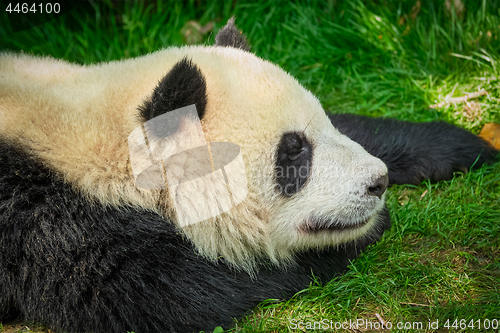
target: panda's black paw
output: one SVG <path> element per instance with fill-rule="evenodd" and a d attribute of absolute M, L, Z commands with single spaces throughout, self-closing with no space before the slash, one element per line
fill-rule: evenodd
<path fill-rule="evenodd" d="M 466 172 L 474 167 L 479 167 L 486 163 L 492 163 L 498 159 L 498 151 L 483 139 L 453 125 L 442 122 L 414 123 L 392 119 L 371 118 L 362 116 L 345 114 L 329 116 L 333 124 L 339 131 L 360 144 L 371 154 L 379 158 L 387 165 L 389 172 L 390 184 L 419 184 L 427 178 L 434 182 L 451 179 L 456 172 Z"/>

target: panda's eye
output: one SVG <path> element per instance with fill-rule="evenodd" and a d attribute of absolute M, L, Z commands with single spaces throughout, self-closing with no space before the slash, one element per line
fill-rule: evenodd
<path fill-rule="evenodd" d="M 278 146 L 275 169 L 275 175 L 278 186 L 278 191 L 285 196 L 290 196 L 298 192 L 304 185 L 308 178 L 312 162 L 312 147 L 305 136 L 301 133 L 293 132 L 284 134 Z"/>

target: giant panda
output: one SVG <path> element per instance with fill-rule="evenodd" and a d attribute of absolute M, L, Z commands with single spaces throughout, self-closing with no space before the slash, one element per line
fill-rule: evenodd
<path fill-rule="evenodd" d="M 227 326 L 266 298 L 287 298 L 309 285 L 312 273 L 324 282 L 341 273 L 367 246 L 378 240 L 391 223 L 384 199 L 389 184 L 417 184 L 426 178 L 435 181 L 452 178 L 454 172 L 495 160 L 496 151 L 485 142 L 464 130 L 442 123 L 417 124 L 349 115 L 327 115 L 318 100 L 283 70 L 249 52 L 247 41 L 231 20 L 217 35 L 215 46 L 193 46 L 170 48 L 134 59 L 86 66 L 24 54 L 2 53 L 0 57 L 0 320 L 21 316 L 66 332 L 194 332 Z M 210 165 L 203 176 L 224 175 L 208 183 L 185 188 L 182 194 L 196 223 L 180 223 L 180 208 L 175 205 L 180 194 L 168 186 L 147 186 L 147 182 L 166 175 L 165 162 L 139 182 L 131 155 L 141 142 L 163 152 L 171 148 L 161 145 L 168 138 L 180 147 L 198 147 L 210 157 L 201 164 Z M 231 185 L 233 190 L 229 210 L 207 202 Z M 197 161 L 178 153 L 176 167 L 188 170 Z M 224 166 L 239 159 L 240 174 L 237 178 Z M 179 113 L 163 122 L 154 121 L 187 107 L 190 113 Z M 220 209 L 216 215 L 205 219 L 205 209 Z M 216 143 L 226 143 L 218 152 L 221 161 L 215 161 Z"/>

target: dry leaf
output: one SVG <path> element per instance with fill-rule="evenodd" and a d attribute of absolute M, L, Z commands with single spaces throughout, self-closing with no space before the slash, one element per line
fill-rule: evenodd
<path fill-rule="evenodd" d="M 415 4 L 412 8 L 410 15 L 413 21 L 415 21 L 418 14 L 419 14 L 421 7 L 421 1 L 419 0 L 417 0 Z"/>
<path fill-rule="evenodd" d="M 456 14 L 457 17 L 461 18 L 465 10 L 465 6 L 463 2 L 460 0 L 446 0 L 445 3 L 445 13 L 450 16 L 452 15 L 452 11 L 454 10 Z"/>
<path fill-rule="evenodd" d="M 494 123 L 486 123 L 478 136 L 482 138 L 491 144 L 495 148 L 500 150 L 500 124 Z"/>
<path fill-rule="evenodd" d="M 202 26 L 197 22 L 193 20 L 189 20 L 184 26 L 181 30 L 181 33 L 184 37 L 186 44 L 197 44 L 203 41 L 204 36 L 207 32 L 212 31 L 214 26 L 213 22 L 210 22 L 204 26 Z"/>
<path fill-rule="evenodd" d="M 408 196 L 406 195 L 402 195 L 398 198 L 398 202 L 403 206 L 409 203 L 410 200 Z"/>
<path fill-rule="evenodd" d="M 482 110 L 479 103 L 472 101 L 466 101 L 463 110 L 462 115 L 467 121 L 472 122 L 476 120 L 482 120 Z"/>

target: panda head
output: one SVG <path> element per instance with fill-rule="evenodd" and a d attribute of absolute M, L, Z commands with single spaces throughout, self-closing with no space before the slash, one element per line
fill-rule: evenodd
<path fill-rule="evenodd" d="M 313 248 L 336 246 L 369 236 L 377 227 L 378 217 L 384 206 L 384 192 L 387 185 L 387 168 L 383 162 L 367 153 L 362 147 L 337 131 L 332 125 L 318 100 L 294 79 L 280 68 L 249 53 L 245 39 L 231 21 L 217 34 L 215 47 L 189 47 L 175 50 L 176 62 L 148 96 L 140 108 L 140 121 L 147 122 L 194 103 L 206 143 L 234 143 L 242 151 L 236 151 L 229 160 L 241 154 L 245 172 L 232 179 L 233 199 L 241 188 L 241 201 L 216 216 L 206 219 L 201 216 L 210 204 L 211 198 L 219 196 L 227 186 L 223 181 L 217 186 L 199 184 L 184 188 L 181 195 L 195 212 L 200 207 L 200 222 L 182 226 L 179 220 L 180 212 L 175 203 L 180 194 L 166 188 L 160 200 L 163 212 L 176 222 L 201 254 L 213 259 L 220 257 L 237 267 L 252 270 L 259 258 L 270 258 L 275 264 L 291 261 L 295 252 Z M 196 134 L 197 122 L 188 117 L 178 120 L 184 134 L 175 142 L 195 141 L 201 138 Z M 184 158 L 178 166 L 184 169 L 197 162 Z M 157 129 L 151 128 L 153 135 L 162 138 L 161 122 Z"/>
<path fill-rule="evenodd" d="M 387 185 L 387 170 L 384 164 L 334 128 L 318 100 L 282 69 L 250 53 L 245 39 L 231 21 L 217 36 L 215 47 L 193 46 L 166 49 L 139 58 L 88 66 L 74 65 L 53 59 L 6 53 L 0 55 L 1 88 L 4 93 L 0 110 L 0 127 L 3 137 L 8 137 L 27 147 L 90 201 L 127 209 L 146 209 L 161 214 L 178 226 L 179 232 L 192 242 L 199 254 L 214 260 L 222 257 L 236 267 L 252 271 L 261 260 L 277 263 L 289 263 L 298 251 L 341 245 L 380 233 L 379 217 L 384 206 L 384 191 Z M 153 170 L 159 178 L 172 171 L 177 177 L 166 177 L 169 185 L 162 188 L 147 188 L 134 173 L 137 155 L 148 162 L 148 150 L 138 149 L 145 146 L 157 152 L 168 153 L 169 149 L 184 148 Z M 204 167 L 203 176 L 215 177 L 206 183 L 181 183 L 177 176 L 194 175 Z M 218 160 L 191 158 L 188 153 L 204 150 L 205 155 L 217 155 Z M 196 223 L 182 224 L 183 212 L 195 217 Z M 195 113 L 174 113 L 195 104 Z M 184 187 L 182 194 L 169 186 L 176 181 Z M 231 188 L 227 202 L 209 200 L 222 197 Z M 162 116 L 174 121 L 156 123 Z M 206 217 L 207 210 L 220 212 Z M 229 167 L 233 161 L 240 163 L 234 168 Z"/>

